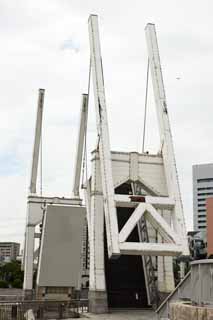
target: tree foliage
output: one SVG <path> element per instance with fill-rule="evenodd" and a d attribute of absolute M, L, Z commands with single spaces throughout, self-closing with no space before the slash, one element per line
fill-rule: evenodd
<path fill-rule="evenodd" d="M 8 288 L 8 284 L 7 281 L 3 280 L 0 280 L 0 288 Z"/>
<path fill-rule="evenodd" d="M 9 287 L 18 288 L 22 288 L 23 278 L 23 272 L 21 269 L 21 263 L 18 261 L 11 261 L 13 262 L 6 263 L 0 266 L 0 287 L 4 288 L 6 282 L 6 288 Z"/>

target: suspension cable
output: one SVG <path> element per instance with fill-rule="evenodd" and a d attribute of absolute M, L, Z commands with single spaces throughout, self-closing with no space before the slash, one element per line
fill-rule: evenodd
<path fill-rule="evenodd" d="M 145 102 L 144 117 L 143 134 L 142 151 L 143 154 L 144 152 L 145 142 L 146 126 L 147 110 L 148 94 L 149 77 L 149 59 L 148 57 L 147 67 L 146 84 Z"/>

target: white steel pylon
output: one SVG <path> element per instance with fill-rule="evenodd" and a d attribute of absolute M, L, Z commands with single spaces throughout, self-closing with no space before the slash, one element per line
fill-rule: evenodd
<path fill-rule="evenodd" d="M 182 254 L 189 255 L 187 237 L 185 224 L 181 197 L 179 184 L 177 172 L 176 163 L 169 120 L 167 106 L 165 91 L 164 86 L 161 66 L 159 53 L 156 32 L 154 24 L 148 24 L 145 29 L 146 33 L 147 44 L 152 78 L 152 80 L 155 98 L 156 110 L 157 114 L 161 141 L 162 151 L 162 155 L 164 163 L 166 180 L 168 189 L 169 196 L 173 198 L 175 202 L 173 218 L 174 229 L 179 236 L 181 240 L 182 246 Z"/>
<path fill-rule="evenodd" d="M 98 25 L 98 18 L 95 14 L 89 17 L 89 29 L 91 64 L 96 113 L 96 119 L 98 139 L 98 146 L 92 155 L 92 169 L 91 178 L 87 183 L 86 200 L 90 246 L 90 290 L 89 295 L 91 311 L 98 312 L 107 311 L 107 301 L 112 306 L 115 300 L 109 293 L 110 270 L 106 271 L 107 265 L 115 258 L 113 265 L 119 264 L 120 256 L 142 256 L 148 304 L 151 304 L 151 294 L 149 286 L 149 280 L 150 274 L 147 270 L 147 263 L 146 256 L 157 256 L 158 290 L 164 292 L 172 291 L 174 287 L 174 282 L 171 256 L 188 255 L 188 246 L 180 190 L 179 186 L 166 100 L 155 28 L 154 24 L 147 24 L 146 31 L 148 53 L 155 99 L 162 150 L 160 154 L 153 155 L 134 152 L 112 152 L 110 148 L 109 130 L 108 125 L 101 52 Z M 127 241 L 137 226 L 138 230 L 138 240 Z M 122 211 L 129 210 L 130 214 L 124 224 Z M 135 300 L 142 300 L 141 293 L 135 292 Z M 108 258 L 104 255 L 104 242 L 107 246 Z M 146 228 L 146 237 L 144 237 L 143 226 L 145 222 Z M 104 240 L 104 224 L 106 232 L 106 240 Z"/>
<path fill-rule="evenodd" d="M 44 99 L 45 89 L 39 89 L 39 93 L 37 111 L 37 116 L 36 121 L 34 141 L 32 159 L 32 163 L 30 181 L 29 193 L 27 199 L 27 208 L 25 236 L 24 246 L 23 261 L 22 261 L 24 272 L 24 279 L 23 288 L 27 297 L 28 294 L 30 298 L 31 297 L 33 286 L 34 271 L 38 269 L 38 262 L 40 254 L 40 246 L 36 248 L 35 245 L 35 240 L 39 239 L 41 245 L 41 230 L 36 230 L 41 223 L 42 225 L 43 218 L 48 205 L 71 206 L 77 207 L 82 205 L 82 200 L 77 196 L 73 196 L 72 198 L 58 197 L 57 196 L 49 197 L 38 195 L 36 185 L 37 185 L 38 167 L 39 163 L 40 149 L 42 130 L 42 123 L 44 103 Z M 83 96 L 82 105 L 85 99 Z"/>

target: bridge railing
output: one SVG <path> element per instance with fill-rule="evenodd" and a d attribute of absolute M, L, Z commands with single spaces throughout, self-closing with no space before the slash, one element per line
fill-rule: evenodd
<path fill-rule="evenodd" d="M 28 310 L 32 310 L 35 317 L 35 319 L 58 319 L 77 318 L 83 313 L 88 312 L 88 299 L 79 299 L 81 300 L 61 301 L 57 301 L 51 300 L 53 301 L 34 300 L 30 301 L 8 302 L 0 302 L 0 320 L 25 320 L 25 315 Z"/>

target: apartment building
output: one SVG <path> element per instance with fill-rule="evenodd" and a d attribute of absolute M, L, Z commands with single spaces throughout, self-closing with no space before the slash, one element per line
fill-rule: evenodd
<path fill-rule="evenodd" d="M 6 261 L 16 260 L 17 256 L 19 256 L 20 248 L 20 244 L 15 242 L 0 242 L 0 255 L 1 259 L 5 260 Z"/>
<path fill-rule="evenodd" d="M 208 163 L 210 164 L 205 164 L 193 165 L 193 215 L 194 229 L 195 231 L 199 231 L 204 234 L 205 234 L 207 225 L 206 204 L 206 199 L 213 196 L 213 163 Z"/>

